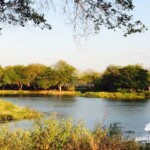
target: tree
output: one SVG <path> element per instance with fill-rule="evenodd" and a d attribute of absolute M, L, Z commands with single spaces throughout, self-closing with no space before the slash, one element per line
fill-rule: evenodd
<path fill-rule="evenodd" d="M 62 86 L 66 86 L 67 87 L 73 84 L 75 80 L 75 78 L 74 74 L 75 68 L 64 61 L 60 60 L 62 61 L 57 62 L 54 66 L 55 67 L 53 67 L 56 73 L 56 79 L 57 83 L 55 84 L 58 86 L 60 93 L 62 89 Z"/>
<path fill-rule="evenodd" d="M 149 74 L 148 82 L 149 86 L 148 84 L 148 89 L 150 92 L 150 69 L 148 70 Z"/>
<path fill-rule="evenodd" d="M 48 89 L 52 86 L 56 85 L 57 81 L 56 80 L 56 74 L 54 70 L 50 67 L 45 67 L 44 71 L 40 74 L 37 76 L 35 80 L 37 85 L 39 86 L 37 87 L 44 89 Z"/>
<path fill-rule="evenodd" d="M 101 28 L 101 26 L 105 26 L 108 29 L 112 29 L 114 30 L 118 28 L 123 30 L 125 36 L 132 33 L 141 32 L 147 28 L 139 21 L 133 21 L 133 16 L 129 14 L 134 8 L 134 6 L 132 0 L 78 0 L 63 0 L 59 1 L 61 8 L 65 13 L 70 18 L 75 30 L 80 31 L 78 32 L 80 35 L 81 31 L 85 33 L 85 29 L 87 29 L 87 31 L 91 30 L 98 33 Z M 0 19 L 1 23 L 24 26 L 28 23 L 32 22 L 32 24 L 36 26 L 40 26 L 42 29 L 45 28 L 51 29 L 51 25 L 47 23 L 47 22 L 44 15 L 45 13 L 42 8 L 46 8 L 48 4 L 54 8 L 58 7 L 58 1 L 50 0 L 0 0 Z M 40 3 L 40 10 L 37 6 L 37 4 L 39 5 Z"/>
<path fill-rule="evenodd" d="M 36 84 L 36 80 L 37 76 L 43 72 L 46 67 L 47 66 L 45 66 L 42 64 L 29 64 L 25 69 L 24 73 L 26 77 L 27 81 L 27 86 L 33 86 L 34 88 L 35 91 L 37 89 Z"/>
<path fill-rule="evenodd" d="M 3 80 L 2 82 L 3 76 L 3 69 L 0 65 L 0 88 L 3 84 Z"/>
<path fill-rule="evenodd" d="M 110 67 L 109 65 L 103 74 L 101 81 L 100 80 L 101 87 L 105 92 L 105 90 L 108 91 L 116 91 L 118 88 L 118 82 L 120 78 L 120 70 L 119 72 L 120 67 L 118 66 L 110 65 Z"/>
<path fill-rule="evenodd" d="M 15 84 L 15 80 L 16 76 L 14 69 L 12 66 L 6 66 L 3 71 L 3 75 L 2 82 L 3 88 L 4 90 L 4 86 L 9 85 L 9 86 L 13 86 Z"/>
<path fill-rule="evenodd" d="M 27 79 L 25 75 L 25 66 L 21 65 L 15 65 L 17 66 L 13 66 L 14 74 L 14 82 L 18 87 L 19 90 L 22 90 L 23 85 L 26 84 L 27 84 Z"/>
<path fill-rule="evenodd" d="M 149 86 L 149 75 L 148 70 L 144 69 L 143 68 L 142 66 L 138 65 L 130 65 L 126 66 L 120 69 L 120 75 L 119 86 L 122 88 L 126 89 L 130 89 L 131 91 L 138 90 L 143 90 Z"/>
<path fill-rule="evenodd" d="M 91 90 L 92 88 L 92 90 L 96 88 L 98 88 L 97 83 L 101 77 L 101 74 L 100 73 L 93 70 L 88 70 L 84 72 L 82 76 L 78 79 L 78 87 L 76 88 L 80 88 L 81 85 L 81 88 L 85 88 L 86 90 L 89 89 Z"/>
<path fill-rule="evenodd" d="M 137 90 L 143 90 L 147 88 L 148 88 L 149 84 L 149 75 L 148 70 L 144 69 L 142 66 L 138 65 L 127 65 L 129 66 L 121 67 L 115 66 L 111 66 L 107 67 L 107 68 L 102 77 L 102 79 L 100 83 L 102 87 L 103 90 L 110 91 L 117 91 L 119 89 L 126 89 L 132 91 L 130 92 Z"/>

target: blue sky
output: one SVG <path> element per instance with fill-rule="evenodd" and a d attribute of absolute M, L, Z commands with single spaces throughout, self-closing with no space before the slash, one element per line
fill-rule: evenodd
<path fill-rule="evenodd" d="M 134 11 L 134 18 L 139 19 L 149 28 L 149 31 L 141 34 L 136 34 L 129 36 L 126 38 L 123 37 L 123 33 L 120 31 L 109 31 L 103 28 L 98 35 L 93 35 L 89 37 L 86 41 L 82 40 L 82 43 L 80 47 L 77 47 L 73 38 L 72 26 L 65 24 L 66 21 L 64 19 L 60 19 L 62 15 L 56 15 L 48 16 L 50 24 L 52 24 L 53 28 L 51 31 L 46 30 L 42 30 L 29 26 L 25 28 L 9 26 L 5 26 L 0 37 L 0 62 L 1 66 L 20 64 L 26 65 L 32 63 L 41 63 L 47 65 L 51 65 L 55 63 L 59 60 L 64 60 L 81 70 L 92 69 L 98 71 L 103 71 L 108 65 L 112 64 L 117 65 L 140 64 L 146 68 L 150 68 L 150 20 L 149 16 L 150 12 L 150 0 L 133 0 L 136 7 Z"/>

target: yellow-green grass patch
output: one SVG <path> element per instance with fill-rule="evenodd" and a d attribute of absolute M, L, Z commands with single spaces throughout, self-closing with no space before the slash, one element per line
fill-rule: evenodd
<path fill-rule="evenodd" d="M 28 108 L 24 107 L 20 107 L 13 104 L 9 102 L 2 100 L 0 100 L 0 122 L 12 121 L 15 120 L 28 119 L 32 119 L 41 117 L 42 114 L 38 112 Z"/>

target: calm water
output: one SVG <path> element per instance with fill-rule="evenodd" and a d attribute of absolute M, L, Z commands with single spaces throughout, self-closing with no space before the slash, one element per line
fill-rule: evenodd
<path fill-rule="evenodd" d="M 83 120 L 88 128 L 92 129 L 97 121 L 98 121 L 104 125 L 108 126 L 114 122 L 118 122 L 122 124 L 123 130 L 124 131 L 135 131 L 135 136 L 143 136 L 147 134 L 144 130 L 145 125 L 150 122 L 150 100 L 134 101 L 127 101 L 109 100 L 97 98 L 87 98 L 77 97 L 71 98 L 65 97 L 67 98 L 61 97 L 5 97 L 4 99 L 20 106 L 27 106 L 31 108 L 39 111 L 45 113 L 45 115 L 54 114 L 52 113 L 56 112 L 59 118 L 67 118 L 71 119 L 76 122 L 81 119 Z M 22 121 L 21 124 L 22 126 L 26 126 L 31 123 L 28 121 Z"/>

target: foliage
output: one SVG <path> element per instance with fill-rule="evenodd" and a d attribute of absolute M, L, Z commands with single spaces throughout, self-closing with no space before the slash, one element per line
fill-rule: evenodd
<path fill-rule="evenodd" d="M 82 85 L 83 84 L 87 84 L 94 83 L 96 79 L 100 78 L 100 73 L 92 70 L 88 70 L 84 72 L 80 80 L 82 81 L 80 81 Z"/>
<path fill-rule="evenodd" d="M 13 66 L 13 67 L 15 74 L 14 78 L 14 82 L 18 87 L 19 90 L 22 90 L 23 83 L 24 84 L 28 83 L 27 82 L 24 71 L 25 71 L 25 67 L 22 65 L 15 65 L 17 66 Z"/>
<path fill-rule="evenodd" d="M 104 91 L 115 91 L 118 87 L 118 82 L 120 74 L 120 70 L 119 72 L 120 67 L 119 66 L 115 66 L 112 65 L 108 66 L 104 73 L 102 77 L 101 83 L 100 84 L 102 85 L 100 85 Z"/>
<path fill-rule="evenodd" d="M 36 121 L 34 125 L 34 128 L 27 131 L 25 130 L 17 129 L 13 131 L 11 131 L 6 127 L 1 128 L 0 131 L 0 149 L 2 150 L 6 149 L 9 150 L 13 149 L 18 150 L 32 150 L 36 149 L 41 150 L 91 150 L 102 150 L 106 149 L 109 150 L 138 150 L 140 149 L 140 145 L 138 143 L 133 140 L 123 139 L 122 135 L 116 134 L 116 136 L 110 137 L 109 134 L 109 129 L 103 127 L 99 124 L 96 125 L 93 131 L 89 131 L 83 124 L 80 120 L 77 124 L 73 124 L 72 121 L 68 120 L 64 120 L 58 121 L 55 117 L 51 117 L 50 119 L 40 122 L 42 121 Z"/>
<path fill-rule="evenodd" d="M 65 90 L 74 91 L 74 89 L 82 92 L 93 91 L 98 91 L 121 92 L 125 91 L 126 93 L 131 92 L 148 90 L 150 83 L 150 75 L 148 70 L 139 65 L 129 65 L 124 67 L 111 65 L 107 67 L 103 74 L 95 71 L 89 70 L 81 74 L 77 72 L 76 68 L 66 62 L 61 60 L 52 66 L 47 66 L 40 64 L 31 64 L 27 66 L 18 65 L 12 66 L 7 66 L 3 68 L 0 68 L 0 85 L 1 89 L 10 90 L 47 90 L 59 90 L 60 91 Z"/>
<path fill-rule="evenodd" d="M 119 83 L 121 88 L 135 90 L 144 90 L 144 88 L 148 87 L 150 83 L 149 80 L 149 75 L 148 70 L 142 68 L 141 66 L 137 65 L 130 65 L 126 66 L 120 69 L 120 76 L 121 74 L 119 81 L 121 83 Z"/>
<path fill-rule="evenodd" d="M 97 91 L 99 90 L 99 86 L 101 79 L 101 73 L 97 72 L 93 70 L 88 69 L 88 70 L 85 71 L 85 72 L 78 74 L 76 85 L 76 90 L 79 91 L 83 92 L 86 91 L 94 91 L 92 90 Z"/>
<path fill-rule="evenodd" d="M 31 23 L 36 26 L 41 26 L 42 29 L 45 28 L 51 29 L 51 27 L 47 22 L 45 19 L 44 14 L 40 14 L 34 7 L 35 1 L 29 0 L 13 0 L 9 1 L 5 0 L 1 0 L 0 3 L 0 21 L 1 23 L 10 24 L 16 26 L 14 25 L 19 25 L 23 27 L 29 22 L 33 22 Z"/>
<path fill-rule="evenodd" d="M 61 60 L 55 64 L 54 67 L 53 67 L 56 73 L 56 76 L 55 74 L 57 84 L 56 84 L 58 87 L 60 92 L 62 90 L 62 86 L 67 86 L 65 87 L 72 86 L 74 84 L 75 78 L 74 74 L 75 68 L 72 66 L 68 64 L 64 61 Z"/>
<path fill-rule="evenodd" d="M 48 89 L 52 86 L 56 85 L 56 75 L 55 71 L 51 68 L 49 67 L 45 67 L 44 71 L 38 75 L 35 79 L 36 83 L 37 84 L 39 88 L 46 89 Z"/>
<path fill-rule="evenodd" d="M 86 30 L 89 31 L 89 30 L 93 31 L 97 33 L 101 29 L 102 25 L 108 29 L 122 29 L 124 32 L 124 36 L 126 36 L 133 33 L 139 32 L 143 32 L 146 28 L 139 20 L 135 21 L 133 21 L 133 16 L 129 13 L 134 10 L 134 6 L 132 0 L 113 0 L 115 1 L 109 0 L 76 0 L 72 1 L 62 0 L 63 1 L 59 1 L 59 6 L 62 6 L 59 9 L 63 10 L 70 20 L 74 27 L 74 29 L 78 31 L 79 35 L 81 35 L 81 30 L 84 34 Z M 50 0 L 42 0 L 38 1 L 32 0 L 10 0 L 12 1 L 1 0 L 0 3 L 0 19 L 1 23 L 9 24 L 14 25 L 19 25 L 23 27 L 28 23 L 32 22 L 31 23 L 36 26 L 40 26 L 42 29 L 45 28 L 51 29 L 51 25 L 47 23 L 47 21 L 44 16 L 45 12 L 43 8 L 49 8 L 50 10 L 54 7 L 55 11 L 58 6 L 58 1 Z"/>
<path fill-rule="evenodd" d="M 15 79 L 16 75 L 13 67 L 11 66 L 6 66 L 4 69 L 3 73 L 2 84 L 2 85 L 6 86 L 4 85 L 11 84 L 11 85 L 15 84 Z"/>
<path fill-rule="evenodd" d="M 42 115 L 41 114 L 35 111 L 28 108 L 20 107 L 13 104 L 9 102 L 2 100 L 0 100 L 0 123 L 3 122 L 16 120 L 27 119 L 31 119 L 38 118 Z"/>
<path fill-rule="evenodd" d="M 0 65 L 0 86 L 2 86 L 2 82 L 3 74 L 3 69 Z"/>
<path fill-rule="evenodd" d="M 148 87 L 150 83 L 149 79 L 149 75 L 148 70 L 144 69 L 142 66 L 138 65 L 130 65 L 123 67 L 113 66 L 109 66 L 104 73 L 102 77 L 102 79 L 100 83 L 101 88 L 105 91 L 116 91 L 120 89 L 128 89 L 132 91 L 139 90 L 143 90 L 147 88 Z"/>
<path fill-rule="evenodd" d="M 26 84 L 29 88 L 29 86 L 33 86 L 35 90 L 37 89 L 36 84 L 36 80 L 37 76 L 43 72 L 46 67 L 47 66 L 45 66 L 41 64 L 29 64 L 25 69 L 24 73 L 27 81 L 27 84 Z"/>

